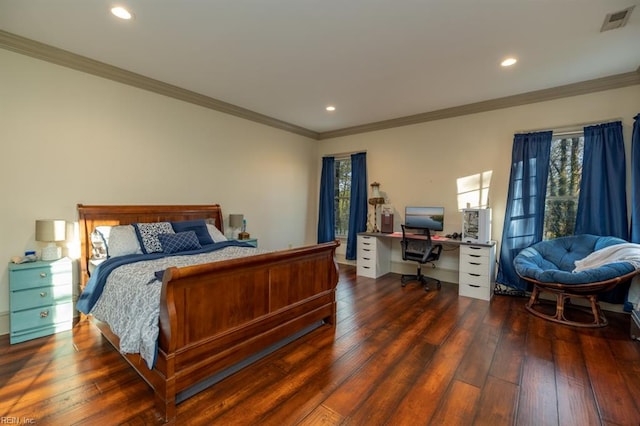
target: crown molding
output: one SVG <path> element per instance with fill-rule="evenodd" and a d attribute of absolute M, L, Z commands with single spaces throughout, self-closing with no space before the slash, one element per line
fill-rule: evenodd
<path fill-rule="evenodd" d="M 318 133 L 296 125 L 289 123 L 219 100 L 132 72 L 61 49 L 4 31 L 0 29 L 0 48 L 22 54 L 111 80 L 214 110 L 314 139 L 318 139 Z"/>
<path fill-rule="evenodd" d="M 42 43 L 0 30 L 0 48 L 29 56 L 152 92 L 259 123 L 296 134 L 318 140 L 340 137 L 381 130 L 512 107 L 630 86 L 640 84 L 640 66 L 636 71 L 515 95 L 381 121 L 324 132 L 317 132 L 219 100 L 166 83 Z"/>
<path fill-rule="evenodd" d="M 640 67 L 635 71 L 561 86 L 519 94 L 485 101 L 408 116 L 330 131 L 319 133 L 319 140 L 339 137 L 421 123 L 483 112 L 541 102 L 630 86 L 640 84 Z"/>

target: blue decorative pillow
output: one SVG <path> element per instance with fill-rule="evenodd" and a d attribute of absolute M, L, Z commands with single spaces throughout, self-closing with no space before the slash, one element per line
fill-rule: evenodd
<path fill-rule="evenodd" d="M 173 230 L 177 233 L 189 231 L 194 231 L 199 241 L 200 245 L 206 245 L 213 244 L 214 242 L 208 231 L 205 220 L 203 219 L 201 220 L 195 220 L 172 222 L 171 223 Z"/>
<path fill-rule="evenodd" d="M 202 248 L 194 231 L 187 231 L 185 232 L 171 233 L 158 235 L 159 240 L 165 253 L 169 254 Z"/>
<path fill-rule="evenodd" d="M 149 253 L 162 252 L 163 250 L 162 246 L 158 238 L 158 235 L 163 234 L 170 234 L 175 233 L 170 222 L 158 222 L 156 223 L 137 223 L 133 224 L 139 241 L 143 251 L 145 254 Z"/>

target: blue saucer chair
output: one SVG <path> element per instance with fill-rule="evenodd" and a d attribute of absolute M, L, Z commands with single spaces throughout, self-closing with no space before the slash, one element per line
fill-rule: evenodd
<path fill-rule="evenodd" d="M 582 234 L 538 242 L 523 250 L 514 259 L 515 270 L 520 277 L 533 284 L 533 289 L 526 307 L 527 311 L 544 319 L 563 324 L 582 327 L 602 327 L 608 324 L 598 302 L 598 295 L 611 290 L 619 284 L 628 280 L 638 272 L 633 265 L 627 262 L 610 263 L 597 268 L 574 273 L 575 261 L 580 260 L 597 250 L 616 244 L 627 243 L 620 238 Z M 573 298 L 587 299 L 591 308 L 585 309 L 593 315 L 593 321 L 585 322 L 567 319 L 565 312 L 566 308 L 585 310 L 584 308 L 570 303 Z M 539 297 L 543 291 L 556 295 L 555 313 L 547 313 Z"/>

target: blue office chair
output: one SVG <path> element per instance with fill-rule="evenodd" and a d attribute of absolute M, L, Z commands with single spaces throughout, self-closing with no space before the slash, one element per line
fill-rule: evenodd
<path fill-rule="evenodd" d="M 423 228 L 408 228 L 402 223 L 402 238 L 401 243 L 403 260 L 418 262 L 417 273 L 413 275 L 402 275 L 401 280 L 402 287 L 405 287 L 408 282 L 415 281 L 421 283 L 427 292 L 429 289 L 428 284 L 429 280 L 435 281 L 438 289 L 442 288 L 440 280 L 422 275 L 422 265 L 429 263 L 433 265 L 433 262 L 438 260 L 442 251 L 442 245 L 438 244 L 434 245 L 431 238 L 429 229 Z"/>

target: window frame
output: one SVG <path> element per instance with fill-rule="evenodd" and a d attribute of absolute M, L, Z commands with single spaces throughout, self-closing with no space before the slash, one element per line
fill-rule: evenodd
<path fill-rule="evenodd" d="M 336 238 L 347 238 L 348 234 L 350 204 L 352 177 L 351 164 L 351 160 L 350 156 L 336 156 L 334 159 L 334 176 L 335 180 L 334 185 L 334 230 Z M 345 179 L 342 179 L 342 163 L 348 168 L 348 175 L 345 175 Z M 340 222 L 344 219 L 344 223 Z M 345 230 L 341 230 L 342 226 Z"/>
<path fill-rule="evenodd" d="M 580 149 L 578 155 L 580 163 L 578 172 L 572 172 L 573 167 L 571 157 L 567 161 L 570 168 L 569 173 L 578 175 L 577 181 L 567 181 L 561 189 L 567 189 L 574 192 L 565 194 L 553 195 L 548 195 L 551 189 L 552 175 L 557 168 L 554 168 L 554 163 L 553 152 L 550 153 L 549 174 L 547 177 L 547 191 L 545 195 L 545 204 L 543 224 L 543 240 L 553 239 L 563 236 L 573 235 L 575 231 L 575 227 L 576 217 L 564 221 L 563 225 L 554 230 L 551 228 L 556 221 L 550 219 L 552 205 L 549 205 L 554 202 L 573 202 L 573 206 L 565 208 L 572 208 L 575 216 L 580 194 L 580 185 L 582 177 L 582 170 L 584 158 L 584 130 L 575 131 L 554 133 L 552 137 L 551 150 L 553 151 L 562 140 L 573 139 L 577 138 Z M 560 229 L 564 229 L 564 231 L 557 232 Z M 568 146 L 567 150 L 571 150 Z"/>

